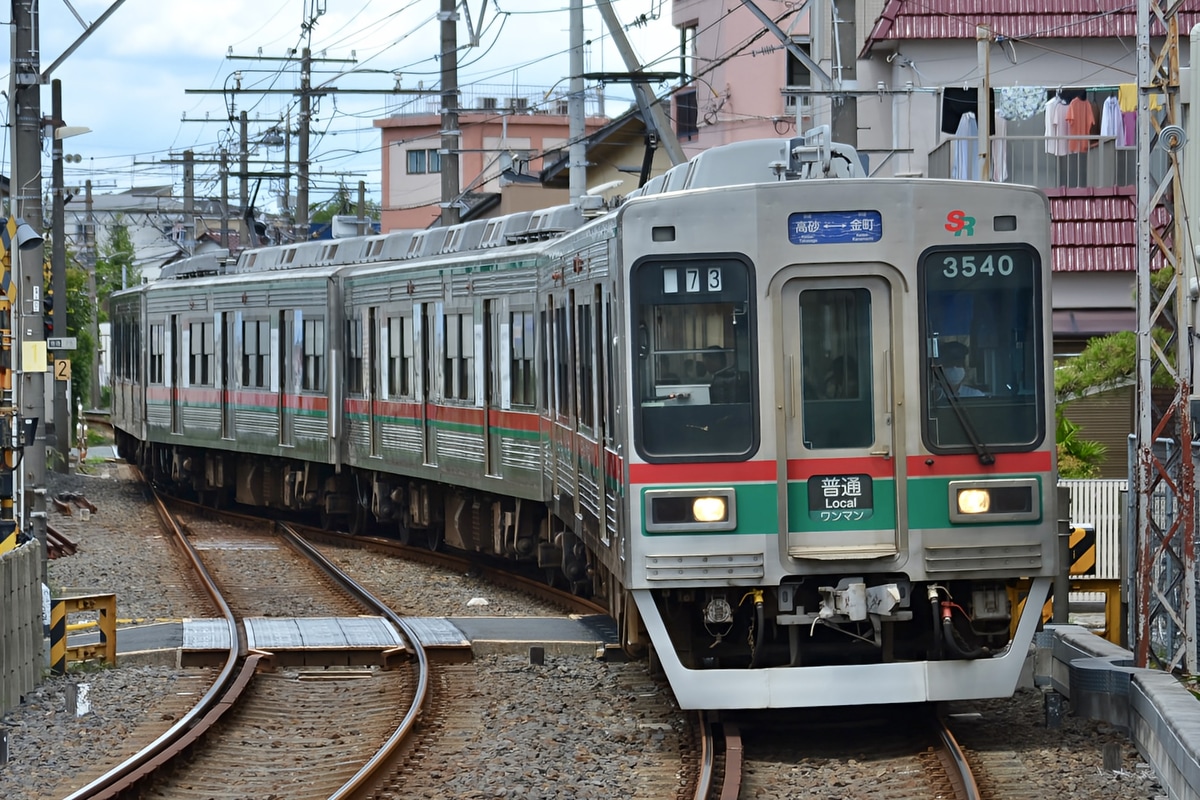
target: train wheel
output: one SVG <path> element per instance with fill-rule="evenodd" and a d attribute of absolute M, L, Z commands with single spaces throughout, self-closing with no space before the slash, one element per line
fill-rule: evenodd
<path fill-rule="evenodd" d="M 440 523 L 433 525 L 426 530 L 426 544 L 429 550 L 436 551 L 440 549 L 444 541 L 444 529 Z"/>
<path fill-rule="evenodd" d="M 397 539 L 403 546 L 412 546 L 414 537 L 411 522 L 411 514 L 406 506 L 401 512 L 397 524 Z"/>
<path fill-rule="evenodd" d="M 369 510 L 363 507 L 362 503 L 356 503 L 354 512 L 350 521 L 350 534 L 357 536 L 365 535 L 369 532 L 371 514 Z"/>

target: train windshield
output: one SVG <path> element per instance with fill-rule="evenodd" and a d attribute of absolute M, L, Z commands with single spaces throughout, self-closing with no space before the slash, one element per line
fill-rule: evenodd
<path fill-rule="evenodd" d="M 922 332 L 925 349 L 922 360 L 925 441 L 933 452 L 974 452 L 986 461 L 992 452 L 1031 449 L 1041 443 L 1045 430 L 1043 373 L 1041 265 L 1036 251 L 1022 246 L 984 246 L 967 248 L 938 248 L 922 254 L 920 274 L 923 295 Z"/>
<path fill-rule="evenodd" d="M 748 458 L 757 447 L 756 403 L 757 389 L 754 337 L 753 275 L 745 262 L 726 258 L 642 262 L 633 271 L 635 352 L 633 390 L 636 404 L 635 433 L 639 453 L 648 460 L 724 460 Z"/>

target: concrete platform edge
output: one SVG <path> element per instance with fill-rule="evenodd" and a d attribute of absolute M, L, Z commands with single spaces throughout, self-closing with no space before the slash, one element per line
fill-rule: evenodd
<path fill-rule="evenodd" d="M 1155 670 L 1134 667 L 1133 653 L 1114 645 L 1078 625 L 1049 625 L 1038 640 L 1036 684 L 1065 695 L 1071 702 L 1072 713 L 1089 718 L 1104 720 L 1125 729 L 1141 755 L 1154 770 L 1171 800 L 1200 797 L 1200 701 L 1172 675 Z"/>

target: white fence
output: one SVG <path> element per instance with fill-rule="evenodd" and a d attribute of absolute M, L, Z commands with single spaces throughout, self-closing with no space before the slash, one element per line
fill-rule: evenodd
<path fill-rule="evenodd" d="M 1097 539 L 1097 553 L 1096 578 L 1116 579 L 1121 578 L 1121 532 L 1128 481 L 1115 479 L 1072 479 L 1059 481 L 1059 486 L 1070 490 L 1071 503 L 1068 518 L 1073 525 L 1090 525 L 1095 528 Z"/>
<path fill-rule="evenodd" d="M 40 548 L 36 539 L 0 556 L 0 715 L 18 705 L 23 697 L 36 687 L 43 659 L 42 601 Z"/>

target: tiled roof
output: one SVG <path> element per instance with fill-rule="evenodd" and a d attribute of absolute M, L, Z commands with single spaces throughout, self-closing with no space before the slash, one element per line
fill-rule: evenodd
<path fill-rule="evenodd" d="M 1101 9 L 1104 4 L 1089 0 L 889 0 L 865 41 L 861 56 L 866 57 L 875 43 L 893 40 L 975 39 L 977 24 L 989 24 L 993 34 L 1010 38 L 1092 38 L 1137 37 L 1137 2 L 1129 2 L 1116 9 Z M 1177 14 L 1178 28 L 1183 38 L 1200 19 L 1200 0 L 1184 0 Z M 1152 16 L 1151 31 L 1153 35 L 1163 35 L 1163 28 Z"/>
<path fill-rule="evenodd" d="M 1058 272 L 1137 272 L 1137 199 L 1134 187 L 1108 187 L 1101 189 L 1069 189 L 1049 190 L 1052 225 L 1053 271 Z M 1165 225 L 1167 218 L 1166 211 L 1159 206 L 1153 214 L 1155 226 Z M 1161 264 L 1152 263 L 1152 268 L 1157 269 Z"/>

